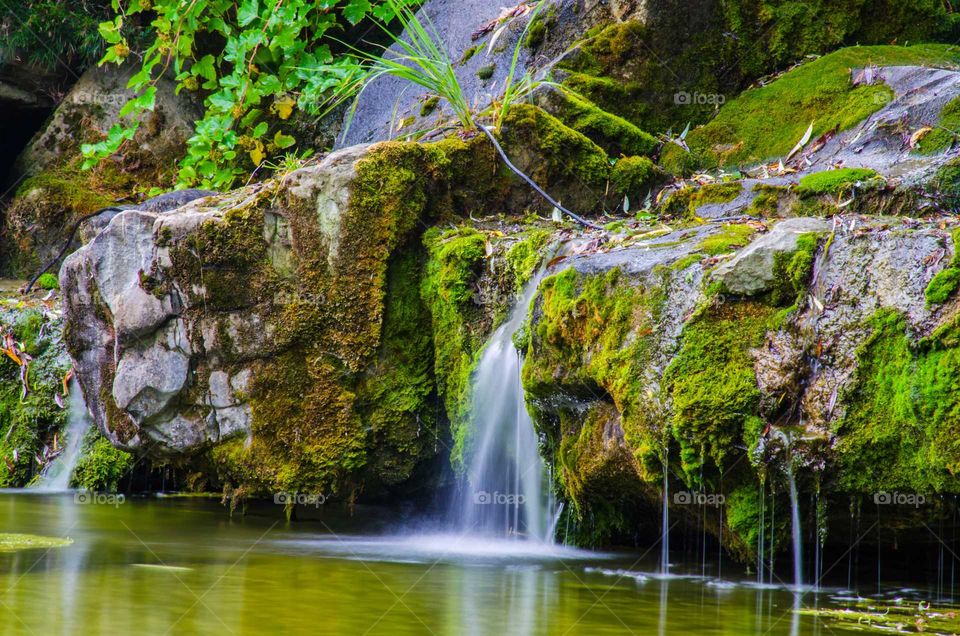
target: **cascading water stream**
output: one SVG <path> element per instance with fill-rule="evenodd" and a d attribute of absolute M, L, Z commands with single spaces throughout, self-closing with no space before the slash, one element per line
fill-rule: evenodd
<path fill-rule="evenodd" d="M 538 272 L 526 286 L 506 322 L 497 329 L 490 339 L 473 374 L 471 387 L 472 415 L 471 419 L 472 447 L 466 470 L 466 480 L 459 490 L 452 509 L 463 534 L 524 537 L 541 542 L 552 543 L 554 513 L 546 482 L 546 469 L 538 448 L 538 438 L 527 410 L 521 380 L 522 357 L 513 343 L 513 335 L 524 326 L 530 304 L 543 277 L 543 272 Z"/>
<path fill-rule="evenodd" d="M 669 562 L 669 492 L 668 475 L 668 459 L 664 460 L 664 475 L 663 492 L 662 515 L 661 557 L 661 573 L 665 575 L 669 574 L 670 563 Z"/>
<path fill-rule="evenodd" d="M 74 380 L 70 385 L 67 430 L 64 450 L 44 470 L 35 488 L 42 491 L 63 491 L 69 489 L 70 481 L 80 457 L 83 438 L 92 424 L 87 412 L 87 407 L 78 383 Z"/>

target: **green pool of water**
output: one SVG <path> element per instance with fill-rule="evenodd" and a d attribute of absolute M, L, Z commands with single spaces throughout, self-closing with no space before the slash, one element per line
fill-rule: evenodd
<path fill-rule="evenodd" d="M 569 550 L 529 552 L 514 542 L 486 542 L 475 538 L 412 533 L 388 538 L 362 535 L 354 522 L 333 518 L 290 525 L 266 515 L 231 519 L 216 501 L 183 499 L 127 499 L 121 504 L 77 504 L 71 494 L 43 495 L 0 493 L 0 532 L 70 537 L 72 545 L 0 554 L 0 634 L 470 634 L 498 636 L 544 634 L 670 634 L 779 635 L 840 633 L 841 627 L 817 617 L 797 614 L 793 609 L 831 606 L 830 594 L 794 594 L 784 588 L 760 589 L 747 583 L 723 583 L 695 576 L 664 579 L 648 574 L 656 564 L 641 553 L 601 554 Z"/>

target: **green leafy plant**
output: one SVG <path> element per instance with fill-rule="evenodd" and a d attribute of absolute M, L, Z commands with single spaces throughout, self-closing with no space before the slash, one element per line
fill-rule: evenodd
<path fill-rule="evenodd" d="M 121 109 L 121 118 L 101 141 L 81 147 L 88 168 L 116 152 L 134 137 L 145 115 L 156 107 L 157 83 L 164 77 L 174 77 L 178 91 L 194 91 L 203 97 L 205 112 L 187 143 L 186 155 L 179 164 L 178 185 L 226 189 L 270 158 L 288 152 L 297 144 L 286 121 L 298 110 L 315 115 L 326 94 L 356 74 L 357 61 L 352 56 L 335 53 L 333 33 L 371 17 L 389 25 L 398 9 L 416 0 L 243 0 L 239 2 L 224 0 L 112 0 L 115 17 L 99 24 L 99 33 L 109 46 L 100 63 L 121 64 L 134 54 L 129 23 L 148 22 L 145 50 L 135 53 L 143 60 L 127 86 L 138 94 Z"/>

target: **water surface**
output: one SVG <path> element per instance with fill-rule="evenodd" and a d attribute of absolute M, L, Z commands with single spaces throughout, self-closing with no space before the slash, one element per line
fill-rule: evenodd
<path fill-rule="evenodd" d="M 231 519 L 217 501 L 197 499 L 128 498 L 123 504 L 76 504 L 72 494 L 0 493 L 0 531 L 69 536 L 75 541 L 69 548 L 0 555 L 0 633 L 5 634 L 408 634 L 475 634 L 480 635 L 593 634 L 836 634 L 842 628 L 792 613 L 795 606 L 830 605 L 831 594 L 793 594 L 784 587 L 759 588 L 747 582 L 720 581 L 696 576 L 657 576 L 659 545 L 648 553 L 596 553 L 513 541 L 424 533 L 381 537 L 364 535 L 357 522 L 334 517 L 288 525 L 276 514 Z"/>

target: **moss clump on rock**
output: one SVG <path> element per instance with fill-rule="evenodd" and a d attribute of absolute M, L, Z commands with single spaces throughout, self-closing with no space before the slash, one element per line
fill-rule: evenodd
<path fill-rule="evenodd" d="M 232 442 L 212 454 L 225 476 L 250 490 L 281 489 L 336 495 L 351 501 L 361 487 L 381 491 L 409 478 L 418 463 L 436 452 L 434 420 L 426 402 L 433 390 L 432 347 L 427 310 L 420 302 L 420 251 L 416 247 L 420 222 L 455 205 L 456 194 L 441 186 L 469 146 L 459 141 L 427 145 L 392 143 L 378 145 L 356 163 L 347 208 L 340 211 L 335 233 L 318 221 L 315 203 L 289 192 L 282 204 L 295 244 L 295 275 L 279 279 L 271 269 L 263 239 L 263 221 L 236 225 L 242 236 L 233 238 L 229 229 L 207 232 L 207 238 L 219 243 L 204 250 L 212 255 L 238 242 L 261 241 L 261 247 L 250 250 L 251 301 L 271 307 L 270 298 L 255 291 L 261 286 L 269 292 L 289 288 L 294 301 L 273 309 L 277 351 L 257 363 L 248 393 L 253 415 L 253 436 L 249 447 Z"/>
<path fill-rule="evenodd" d="M 819 244 L 819 236 L 815 233 L 805 233 L 797 236 L 797 248 L 791 252 L 779 252 L 774 255 L 774 276 L 775 284 L 771 292 L 771 302 L 776 306 L 786 306 L 795 304 L 798 298 L 806 292 L 808 283 L 812 274 L 816 255 Z"/>
<path fill-rule="evenodd" d="M 697 187 L 685 187 L 671 194 L 661 207 L 660 214 L 667 218 L 685 220 L 691 220 L 697 216 L 697 212 L 703 205 L 728 203 L 736 199 L 743 190 L 742 184 L 738 182 L 714 184 Z"/>
<path fill-rule="evenodd" d="M 698 249 L 710 256 L 725 254 L 745 246 L 750 243 L 750 238 L 756 233 L 757 229 L 748 224 L 726 224 L 721 231 L 706 238 L 699 244 Z"/>
<path fill-rule="evenodd" d="M 475 355 L 482 346 L 483 330 L 478 320 L 481 311 L 474 303 L 474 284 L 480 274 L 486 259 L 486 237 L 470 227 L 443 233 L 434 228 L 423 236 L 429 257 L 421 291 L 424 300 L 430 310 L 435 347 L 434 360 L 438 392 L 443 396 L 452 431 L 454 443 L 451 460 L 455 468 L 462 469 L 467 440 L 467 424 L 469 412 L 469 378 L 475 362 Z"/>
<path fill-rule="evenodd" d="M 942 109 L 939 120 L 933 130 L 920 139 L 915 152 L 919 154 L 934 154 L 948 150 L 955 144 L 960 134 L 960 98 L 955 98 Z"/>
<path fill-rule="evenodd" d="M 625 195 L 636 204 L 644 200 L 646 196 L 650 195 L 655 188 L 665 180 L 665 175 L 651 160 L 645 157 L 624 157 L 617 161 L 611 172 L 610 181 L 616 193 Z"/>
<path fill-rule="evenodd" d="M 652 404 L 646 390 L 650 379 L 647 365 L 656 328 L 665 298 L 661 284 L 652 281 L 648 286 L 629 279 L 618 268 L 601 275 L 582 275 L 569 268 L 544 280 L 540 286 L 541 295 L 534 312 L 530 348 L 523 370 L 524 387 L 536 410 L 542 411 L 538 423 L 553 421 L 557 427 L 561 423 L 548 398 L 560 388 L 567 396 L 590 400 L 610 400 L 620 415 L 620 424 L 641 465 L 640 471 L 657 469 L 644 467 L 645 462 L 655 461 L 659 447 L 654 418 L 650 417 Z M 551 430 L 548 435 L 564 438 L 579 431 Z M 578 422 L 578 417 L 570 417 L 571 427 Z M 665 271 L 657 275 L 670 275 Z"/>
<path fill-rule="evenodd" d="M 34 458 L 42 455 L 44 445 L 52 445 L 54 436 L 62 432 L 66 423 L 66 411 L 57 405 L 56 396 L 63 393 L 63 377 L 70 368 L 70 361 L 65 351 L 61 336 L 62 324 L 50 314 L 39 308 L 0 309 L 0 337 L 9 332 L 18 344 L 18 348 L 34 358 L 29 365 L 28 381 L 29 391 L 25 393 L 21 378 L 21 367 L 5 354 L 0 357 L 0 487 L 22 487 L 28 484 L 38 469 Z"/>
<path fill-rule="evenodd" d="M 960 229 L 956 229 L 951 235 L 954 248 L 954 255 L 948 267 L 936 274 L 925 289 L 925 296 L 928 307 L 945 303 L 951 297 L 960 285 L 960 248 Z"/>
<path fill-rule="evenodd" d="M 546 249 L 553 234 L 549 231 L 541 228 L 533 228 L 526 233 L 523 238 L 508 249 L 506 253 L 506 261 L 514 277 L 513 286 L 518 293 L 531 278 L 544 259 Z"/>
<path fill-rule="evenodd" d="M 105 492 L 114 492 L 118 490 L 121 480 L 134 465 L 134 458 L 131 454 L 112 446 L 109 441 L 97 431 L 93 431 L 84 438 L 81 453 L 72 480 L 72 486 L 92 491 Z"/>
<path fill-rule="evenodd" d="M 672 401 L 672 416 L 670 422 L 672 436 L 680 446 L 680 465 L 690 479 L 698 479 L 708 458 L 718 467 L 731 463 L 738 447 L 743 447 L 746 433 L 758 422 L 761 397 L 749 350 L 760 345 L 775 316 L 775 310 L 767 305 L 752 301 L 728 302 L 708 306 L 684 327 L 679 351 L 663 375 L 662 390 Z"/>
<path fill-rule="evenodd" d="M 564 124 L 588 137 L 607 152 L 612 157 L 627 155 L 651 156 L 659 144 L 658 140 L 625 119 L 600 108 L 588 100 L 571 94 L 561 94 L 552 98 L 557 105 L 553 110 L 558 118 L 562 120 Z"/>
<path fill-rule="evenodd" d="M 960 210 L 960 159 L 953 159 L 941 167 L 936 174 L 927 187 L 934 195 L 940 198 L 944 205 L 948 210 L 955 211 Z"/>
<path fill-rule="evenodd" d="M 960 445 L 955 434 L 955 424 L 960 413 L 960 399 L 957 387 L 960 382 L 960 351 L 957 347 L 955 323 L 950 323 L 929 337 L 919 341 L 912 339 L 903 316 L 894 310 L 884 309 L 872 316 L 866 324 L 871 333 L 858 349 L 855 382 L 843 397 L 847 406 L 844 417 L 835 426 L 838 475 L 842 486 L 853 492 L 864 493 L 901 489 L 917 493 L 955 491 L 959 485 L 956 476 L 960 468 Z"/>
<path fill-rule="evenodd" d="M 811 196 L 827 194 L 838 194 L 855 185 L 881 177 L 875 170 L 863 168 L 842 168 L 814 173 L 801 178 L 795 191 L 802 196 Z"/>
<path fill-rule="evenodd" d="M 535 106 L 527 104 L 518 104 L 511 109 L 502 131 L 503 145 L 512 160 L 538 184 L 549 189 L 553 196 L 562 199 L 564 203 L 582 212 L 601 210 L 610 171 L 607 153 L 587 137 L 565 125 L 555 117 Z M 541 209 L 545 204 L 537 198 L 535 205 Z"/>

